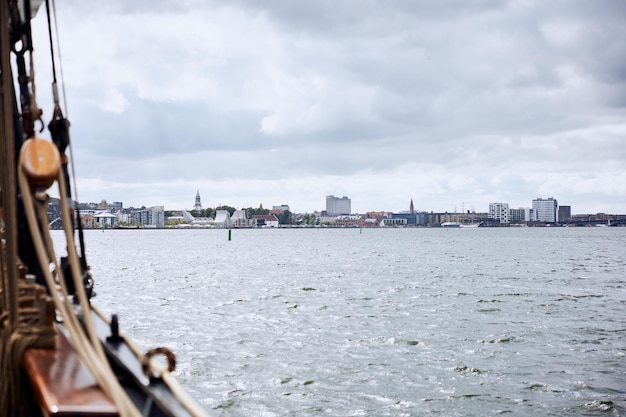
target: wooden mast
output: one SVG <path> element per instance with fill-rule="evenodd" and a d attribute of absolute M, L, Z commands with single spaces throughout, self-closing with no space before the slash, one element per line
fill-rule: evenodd
<path fill-rule="evenodd" d="M 17 242 L 16 168 L 15 151 L 14 103 L 13 84 L 10 60 L 10 37 L 8 24 L 9 20 L 9 0 L 4 0 L 0 8 L 0 64 L 1 78 L 0 95 L 2 126 L 0 133 L 0 156 L 1 160 L 2 180 L 0 191 L 2 195 L 2 211 L 1 216 L 4 221 L 4 238 L 6 242 L 3 260 L 3 284 L 5 297 L 9 314 L 9 324 L 11 331 L 17 326 L 17 267 L 16 260 L 18 259 Z"/>

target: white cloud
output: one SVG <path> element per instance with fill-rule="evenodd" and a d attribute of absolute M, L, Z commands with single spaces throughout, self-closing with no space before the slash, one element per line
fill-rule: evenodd
<path fill-rule="evenodd" d="M 154 3 L 112 1 L 89 6 L 74 1 L 59 6 L 65 75 L 69 94 L 75 148 L 83 200 L 127 200 L 134 205 L 155 204 L 177 207 L 192 203 L 196 189 L 219 200 L 211 203 L 249 206 L 288 203 L 301 212 L 323 208 L 325 194 L 350 195 L 356 210 L 404 210 L 412 197 L 422 210 L 453 210 L 455 206 L 485 210 L 489 202 L 500 201 L 527 207 L 533 198 L 553 196 L 563 204 L 572 203 L 574 213 L 602 207 L 603 211 L 626 212 L 623 179 L 626 174 L 625 128 L 626 86 L 624 5 L 623 1 L 552 3 L 533 1 L 518 2 L 384 3 L 351 1 L 302 3 L 232 1 L 226 5 L 200 1 L 170 2 L 165 0 Z"/>

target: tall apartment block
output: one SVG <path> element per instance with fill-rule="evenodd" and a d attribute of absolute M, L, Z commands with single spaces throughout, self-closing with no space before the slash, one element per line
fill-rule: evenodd
<path fill-rule="evenodd" d="M 351 214 L 351 201 L 348 197 L 344 196 L 340 198 L 331 195 L 326 196 L 326 212 L 330 215 L 347 215 Z"/>
<path fill-rule="evenodd" d="M 534 199 L 532 202 L 532 206 L 536 220 L 540 222 L 550 223 L 554 223 L 558 220 L 557 216 L 558 204 L 557 200 L 551 197 L 546 199 L 540 198 Z"/>
<path fill-rule="evenodd" d="M 529 207 L 521 207 L 517 209 L 510 209 L 510 219 L 511 223 L 522 223 L 530 221 L 534 219 L 533 210 Z"/>
<path fill-rule="evenodd" d="M 508 203 L 489 203 L 489 212 L 488 214 L 489 218 L 499 220 L 500 223 L 510 223 L 510 212 Z"/>

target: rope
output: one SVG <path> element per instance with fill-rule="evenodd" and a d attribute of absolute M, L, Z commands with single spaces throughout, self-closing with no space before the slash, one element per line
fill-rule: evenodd
<path fill-rule="evenodd" d="M 51 18 L 49 0 L 45 0 L 48 29 L 48 35 L 50 43 L 50 51 L 52 67 L 53 83 L 56 85 L 57 80 L 56 75 L 56 70 L 54 54 L 52 31 Z M 55 97 L 55 102 L 58 102 L 58 97 Z M 55 15 L 55 24 L 56 22 L 56 13 Z M 58 31 L 57 33 L 57 39 L 58 37 Z"/>
<path fill-rule="evenodd" d="M 21 388 L 21 359 L 27 348 L 34 347 L 53 347 L 55 342 L 55 331 L 51 326 L 47 326 L 30 323 L 23 323 L 12 332 L 7 332 L 3 331 L 0 338 L 4 351 L 0 361 L 0 368 L 3 372 L 2 380 L 0 383 L 0 397 L 3 399 L 0 414 L 5 415 L 23 415 L 24 411 L 23 407 L 29 400 Z"/>
<path fill-rule="evenodd" d="M 29 287 L 18 287 L 17 246 L 17 211 L 15 203 L 18 187 L 23 199 L 24 210 L 34 250 L 55 309 L 63 323 L 68 338 L 83 362 L 107 396 L 113 401 L 121 417 L 137 417 L 141 415 L 122 387 L 110 366 L 102 345 L 97 336 L 91 314 L 94 310 L 89 303 L 82 280 L 82 273 L 74 239 L 73 220 L 70 215 L 71 204 L 63 171 L 59 170 L 57 181 L 60 192 L 63 221 L 71 273 L 75 288 L 74 300 L 78 300 L 84 319 L 84 328 L 76 316 L 75 308 L 68 293 L 62 269 L 58 263 L 48 225 L 46 211 L 48 197 L 42 193 L 33 198 L 28 180 L 22 169 L 16 169 L 15 162 L 13 115 L 13 101 L 6 92 L 2 97 L 2 158 L 1 162 L 8 175 L 3 175 L 2 189 L 2 216 L 6 218 L 6 229 L 2 231 L 7 243 L 2 242 L 0 266 L 2 274 L 0 293 L 0 371 L 0 416 L 19 414 L 27 400 L 17 398 L 21 390 L 19 369 L 23 352 L 30 346 L 53 346 L 56 334 L 54 326 L 42 324 L 40 310 L 34 306 L 29 297 L 38 294 L 36 283 Z M 18 72 L 32 83 L 21 82 L 20 87 L 23 97 L 27 99 L 23 114 L 26 131 L 31 132 L 35 120 L 40 120 L 40 111 L 36 103 L 35 75 L 31 40 L 29 36 L 23 38 L 23 49 L 18 54 Z M 182 389 L 166 369 L 161 369 L 160 376 L 185 408 L 194 416 L 203 416 L 207 414 Z M 13 86 L 9 53 L 9 36 L 7 24 L 1 24 L 0 45 L 2 87 L 7 90 Z M 9 22 L 8 3 L 4 2 L 0 9 L 0 22 Z M 29 51 L 30 77 L 25 77 L 24 51 Z M 56 68 L 53 92 L 55 99 L 55 109 L 60 109 L 56 84 Z M 70 146 L 70 158 L 72 169 L 72 181 L 76 190 L 76 181 L 72 151 Z M 58 46 L 58 29 L 55 4 L 53 0 L 55 27 Z M 138 359 L 144 356 L 126 340 Z M 146 360 L 150 372 L 159 367 Z M 64 82 L 62 83 L 64 104 L 67 110 Z M 84 251 L 81 237 L 81 251 L 84 259 Z M 30 26 L 30 20 L 28 15 L 25 23 Z M 60 65 L 61 80 L 64 72 Z M 51 51 L 53 56 L 52 38 Z"/>
<path fill-rule="evenodd" d="M 13 281 L 17 284 L 17 317 L 18 321 L 14 327 L 9 326 L 9 315 L 5 304 L 0 305 L 0 369 L 2 373 L 0 380 L 0 415 L 24 415 L 24 405 L 31 401 L 22 388 L 21 380 L 21 359 L 27 348 L 34 347 L 54 347 L 56 333 L 50 322 L 47 313 L 47 293 L 43 286 L 21 279 Z M 2 254 L 2 274 L 3 278 L 7 277 L 5 267 L 7 263 L 4 243 L 1 248 Z M 6 286 L 0 289 L 4 300 Z"/>
<path fill-rule="evenodd" d="M 56 5 L 56 1 L 52 0 L 52 15 L 54 19 L 54 29 L 58 54 L 59 70 L 61 82 L 61 87 L 63 102 L 63 107 L 65 110 L 65 114 L 69 119 L 69 110 L 67 102 L 67 98 L 64 79 L 63 63 L 59 38 Z M 72 147 L 70 145 L 69 150 L 69 159 L 71 167 L 72 188 L 74 191 L 75 200 L 79 202 L 78 193 L 77 181 L 76 181 L 74 160 Z M 55 72 L 54 77 L 55 90 L 58 90 L 56 86 L 57 82 Z M 51 51 L 52 49 L 52 36 L 50 33 Z M 58 91 L 56 91 L 56 96 L 58 100 Z M 47 8 L 48 15 L 49 17 L 49 11 Z M 46 4 L 48 4 L 48 0 L 46 0 Z"/>
<path fill-rule="evenodd" d="M 100 386 L 118 408 L 121 417 L 129 416 L 139 417 L 140 413 L 121 387 L 109 366 L 101 345 L 97 338 L 95 344 L 91 343 L 85 335 L 77 318 L 73 313 L 73 307 L 68 296 L 61 269 L 53 256 L 54 269 L 58 278 L 59 286 L 55 281 L 50 268 L 42 268 L 43 274 L 56 308 L 60 314 L 74 347 Z M 19 186 L 23 196 L 26 215 L 37 257 L 42 266 L 49 265 L 49 259 L 45 247 L 42 236 L 46 236 L 46 240 L 51 239 L 46 221 L 43 225 L 37 222 L 33 200 L 25 174 L 19 169 L 18 174 Z M 68 234 L 66 229 L 67 246 L 71 262 L 76 262 L 76 255 L 72 232 Z M 88 305 L 87 309 L 83 309 L 87 331 L 93 336 L 95 332 L 89 311 Z M 63 177 L 59 174 L 60 195 L 64 198 L 64 189 Z M 79 265 L 74 264 L 72 272 L 75 276 Z M 83 289 L 82 295 L 86 300 L 84 290 L 81 282 L 77 287 Z M 70 224 L 65 217 L 64 224 Z M 77 295 L 81 299 L 80 289 Z M 84 305 L 85 300 L 81 300 L 81 305 Z M 67 218 L 68 213 L 62 213 Z"/>
<path fill-rule="evenodd" d="M 32 49 L 29 52 L 29 59 L 30 67 L 29 76 L 31 81 L 30 85 L 31 93 L 31 110 L 33 117 L 41 123 L 41 127 L 40 132 L 44 131 L 44 126 L 41 118 L 42 110 L 38 106 L 37 102 L 36 87 L 35 79 L 34 62 L 33 52 Z"/>
<path fill-rule="evenodd" d="M 84 289 L 78 265 L 73 237 L 73 231 L 68 229 L 68 226 L 73 224 L 72 219 L 68 219 L 66 210 L 62 210 L 63 220 L 72 270 L 76 289 L 80 291 L 81 309 L 86 312 L 90 308 L 108 323 L 110 321 L 93 306 L 83 305 L 83 300 L 87 300 Z M 190 413 L 195 416 L 207 416 L 206 411 L 200 407 L 182 388 L 166 369 L 160 369 L 160 375 L 163 381 L 169 386 L 173 393 Z M 54 29 L 59 60 L 59 68 L 63 101 L 66 116 L 69 114 L 65 85 L 59 38 L 56 8 L 56 1 L 52 0 L 52 15 L 54 19 Z M 49 0 L 46 0 L 46 8 L 48 15 L 48 24 L 51 55 L 53 60 L 53 95 L 55 99 L 55 109 L 59 107 L 57 83 L 50 15 Z M 73 152 L 73 147 L 69 145 L 69 160 L 71 168 L 71 179 L 76 201 L 79 201 L 76 180 Z M 59 175 L 59 183 L 61 199 L 61 207 L 71 207 L 64 202 L 68 195 L 63 175 Z M 82 259 L 85 263 L 85 254 L 80 215 L 76 206 L 78 214 L 78 228 Z M 125 337 L 127 344 L 138 359 L 142 360 L 143 354 Z M 102 348 L 94 333 L 90 336 L 93 344 Z M 150 364 L 149 366 L 158 368 L 158 365 Z M 88 329 L 94 325 L 89 325 Z"/>

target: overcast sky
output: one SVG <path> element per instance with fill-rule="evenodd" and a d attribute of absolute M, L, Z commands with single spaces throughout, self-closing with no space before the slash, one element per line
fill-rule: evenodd
<path fill-rule="evenodd" d="M 622 0 L 541 1 L 457 0 L 448 1 L 292 0 L 169 1 L 80 0 L 56 2 L 62 62 L 80 201 L 85 202 L 122 201 L 125 206 L 164 205 L 166 210 L 192 208 L 198 190 L 205 208 L 225 204 L 240 208 L 288 204 L 295 213 L 325 209 L 325 195 L 349 196 L 353 212 L 407 210 L 412 198 L 416 209 L 430 211 L 487 210 L 490 202 L 505 202 L 514 208 L 531 206 L 532 199 L 553 197 L 576 213 L 626 213 L 626 2 Z M 43 7 L 35 22 L 38 95 L 46 119 L 50 118 L 47 32 Z"/>

